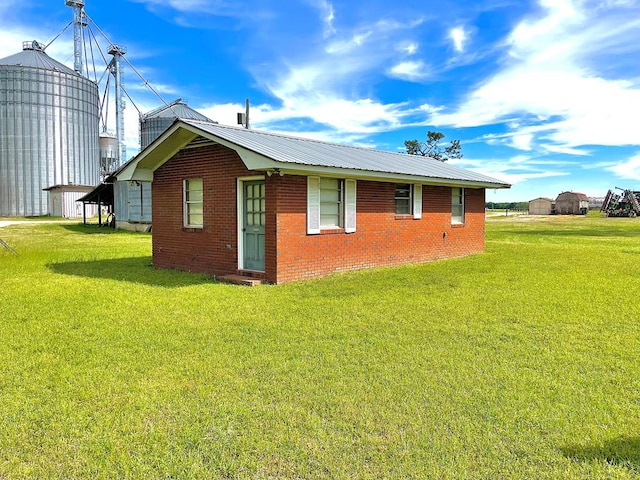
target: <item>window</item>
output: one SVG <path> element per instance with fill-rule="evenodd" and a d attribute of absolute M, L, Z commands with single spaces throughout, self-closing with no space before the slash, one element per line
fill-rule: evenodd
<path fill-rule="evenodd" d="M 335 230 L 344 229 L 344 233 L 352 233 L 356 231 L 356 179 L 321 178 L 310 175 L 307 179 L 307 234 L 319 234 L 323 230 Z"/>
<path fill-rule="evenodd" d="M 452 190 L 452 224 L 464 224 L 464 188 L 453 187 Z"/>
<path fill-rule="evenodd" d="M 203 180 L 200 178 L 184 179 L 184 225 L 188 227 L 194 227 L 199 228 L 203 226 Z"/>
<path fill-rule="evenodd" d="M 396 184 L 395 189 L 395 215 L 412 215 L 414 219 L 418 219 L 422 218 L 422 184 Z"/>
<path fill-rule="evenodd" d="M 412 201 L 413 193 L 413 189 L 411 184 L 395 184 L 395 213 L 398 215 L 409 215 L 413 213 L 412 210 L 413 203 Z"/>
<path fill-rule="evenodd" d="M 324 178 L 320 178 L 320 227 L 324 229 L 336 228 L 340 228 L 344 226 L 344 184 L 342 179 Z"/>

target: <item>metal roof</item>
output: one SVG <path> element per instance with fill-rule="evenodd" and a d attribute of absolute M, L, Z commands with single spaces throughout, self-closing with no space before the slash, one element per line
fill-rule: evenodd
<path fill-rule="evenodd" d="M 238 146 L 278 162 L 294 166 L 311 166 L 413 176 L 444 180 L 471 182 L 492 188 L 508 188 L 510 185 L 500 180 L 427 157 L 406 154 L 331 143 L 298 137 L 217 124 L 207 123 L 180 118 L 176 123 L 182 122 L 195 128 L 207 137 L 218 137 Z"/>
<path fill-rule="evenodd" d="M 583 193 L 579 192 L 567 191 L 560 193 L 557 198 L 559 198 L 562 196 L 566 196 L 570 197 L 571 196 L 575 196 L 579 198 L 580 200 L 587 201 L 588 199 L 587 195 Z"/>
<path fill-rule="evenodd" d="M 34 46 L 30 48 L 25 47 L 23 51 L 13 55 L 0 59 L 0 65 L 5 65 L 29 67 L 38 68 L 53 71 L 59 71 L 74 75 L 78 75 L 75 71 L 50 57 L 43 51 L 41 45 L 34 41 L 32 42 L 25 42 L 25 45 L 30 44 Z"/>
<path fill-rule="evenodd" d="M 212 120 L 191 108 L 181 99 L 178 99 L 171 103 L 160 107 L 142 115 L 142 119 L 143 121 L 150 118 L 181 118 L 198 120 L 208 122 L 212 122 Z"/>
<path fill-rule="evenodd" d="M 95 187 L 90 191 L 83 196 L 77 199 L 76 202 L 81 202 L 93 204 L 108 204 L 112 205 L 114 202 L 114 187 L 112 183 L 101 183 Z"/>

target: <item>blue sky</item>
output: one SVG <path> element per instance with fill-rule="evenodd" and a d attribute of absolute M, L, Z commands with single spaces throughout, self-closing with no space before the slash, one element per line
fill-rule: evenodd
<path fill-rule="evenodd" d="M 422 0 L 233 0 L 114 0 L 109 2 L 86 0 L 86 12 L 112 42 L 127 47 L 126 59 L 168 102 L 181 97 L 193 108 L 222 124 L 234 124 L 246 98 L 251 100 L 251 127 L 385 150 L 404 151 L 404 139 L 424 139 L 427 130 L 442 131 L 448 140 L 461 139 L 464 158 L 453 163 L 514 184 L 510 190 L 488 190 L 487 201 L 523 201 L 542 196 L 554 197 L 567 189 L 601 197 L 613 186 L 640 189 L 640 0 L 468 0 L 429 2 Z M 64 0 L 0 1 L 0 58 L 19 52 L 24 40 L 51 41 L 73 17 Z M 127 66 L 124 73 L 125 85 L 137 108 L 144 113 L 161 105 L 159 100 Z M 72 34 L 70 29 L 53 42 L 46 52 L 58 61 L 73 66 Z M 125 124 L 129 153 L 136 153 L 138 138 L 137 109 L 128 101 Z"/>

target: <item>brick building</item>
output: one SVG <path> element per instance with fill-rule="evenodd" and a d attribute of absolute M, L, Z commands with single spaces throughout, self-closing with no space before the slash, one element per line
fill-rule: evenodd
<path fill-rule="evenodd" d="M 365 268 L 421 262 L 484 252 L 485 188 L 509 188 L 507 184 L 492 178 L 424 157 L 359 148 L 190 120 L 180 119 L 119 172 L 118 181 L 152 181 L 153 261 L 155 266 L 207 273 L 217 276 L 240 275 L 280 283 Z"/>

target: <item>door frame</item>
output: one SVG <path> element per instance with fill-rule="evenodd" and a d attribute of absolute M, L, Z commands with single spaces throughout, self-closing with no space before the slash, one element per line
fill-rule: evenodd
<path fill-rule="evenodd" d="M 244 234 L 243 230 L 244 216 L 244 182 L 265 181 L 265 175 L 260 176 L 255 176 L 241 177 L 237 178 L 237 246 L 238 244 L 237 253 L 238 270 L 257 271 L 245 268 L 244 263 Z M 266 257 L 265 259 L 265 271 L 266 269 Z"/>

